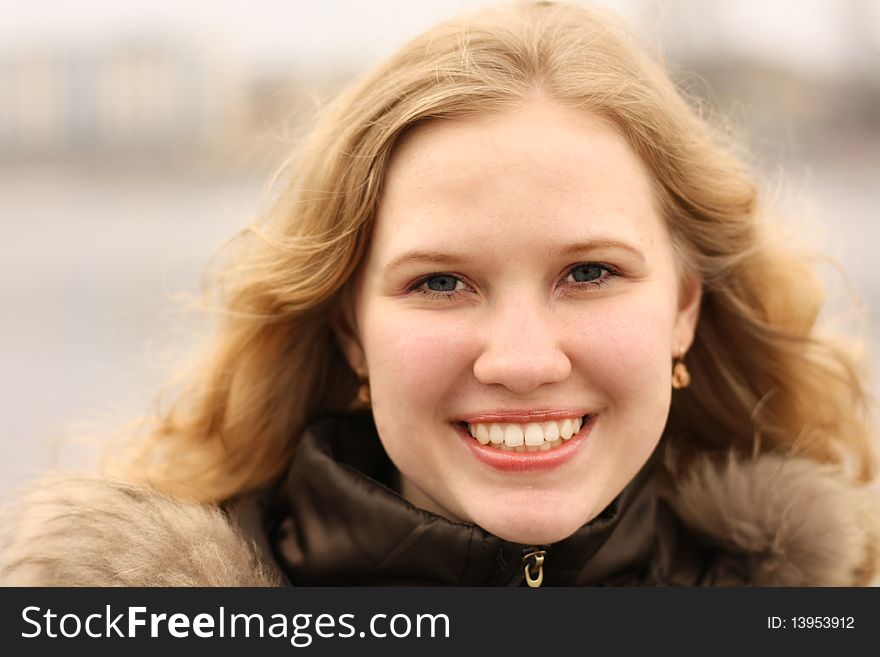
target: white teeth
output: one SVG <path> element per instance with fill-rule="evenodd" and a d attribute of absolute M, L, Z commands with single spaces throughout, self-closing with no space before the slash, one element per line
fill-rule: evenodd
<path fill-rule="evenodd" d="M 474 432 L 473 427 L 475 425 L 470 425 L 472 434 L 480 443 L 484 445 L 490 442 L 489 432 L 485 424 L 476 425 L 476 429 Z"/>
<path fill-rule="evenodd" d="M 571 439 L 572 431 L 571 419 L 567 418 L 561 421 L 559 429 L 560 437 L 565 440 Z"/>
<path fill-rule="evenodd" d="M 524 444 L 524 437 L 523 432 L 520 426 L 515 424 L 507 424 L 504 429 L 504 443 L 510 447 L 516 447 Z"/>
<path fill-rule="evenodd" d="M 581 418 L 568 418 L 558 421 L 552 421 L 541 423 L 528 423 L 524 425 L 509 423 L 488 423 L 468 424 L 467 428 L 470 435 L 483 445 L 491 444 L 501 448 L 521 452 L 542 451 L 556 447 L 570 439 L 580 431 L 583 423 Z"/>
<path fill-rule="evenodd" d="M 579 431 L 581 426 L 581 418 L 576 418 L 571 420 L 564 420 L 563 426 L 560 430 L 561 438 L 565 440 L 569 439 Z"/>
<path fill-rule="evenodd" d="M 526 426 L 524 437 L 526 446 L 539 446 L 544 443 L 545 439 L 544 432 L 538 424 L 531 423 Z"/>
<path fill-rule="evenodd" d="M 498 445 L 504 443 L 504 432 L 501 425 L 496 424 L 492 424 L 489 428 L 489 435 L 490 441 L 494 444 Z"/>

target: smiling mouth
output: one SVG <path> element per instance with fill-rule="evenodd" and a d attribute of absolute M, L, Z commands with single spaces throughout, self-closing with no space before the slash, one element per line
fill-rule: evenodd
<path fill-rule="evenodd" d="M 560 447 L 579 433 L 583 425 L 587 424 L 593 416 L 587 415 L 579 418 L 569 418 L 544 422 L 524 423 L 457 423 L 476 441 L 484 446 L 512 452 L 530 452 L 549 451 Z"/>

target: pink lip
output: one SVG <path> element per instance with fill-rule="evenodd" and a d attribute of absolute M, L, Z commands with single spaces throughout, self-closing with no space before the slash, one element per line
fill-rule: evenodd
<path fill-rule="evenodd" d="M 512 423 L 545 422 L 556 420 L 580 418 L 590 414 L 586 409 L 555 409 L 501 410 L 476 413 L 458 418 L 459 421 L 471 424 L 478 423 L 503 422 Z"/>
<path fill-rule="evenodd" d="M 459 424 L 453 425 L 461 438 L 476 457 L 485 464 L 497 470 L 508 472 L 520 472 L 524 473 L 546 471 L 559 467 L 573 458 L 583 445 L 589 435 L 596 420 L 596 416 L 590 416 L 580 429 L 578 433 L 558 447 L 546 451 L 524 452 L 518 452 L 503 450 L 499 448 L 481 444 L 471 436 L 466 427 Z"/>

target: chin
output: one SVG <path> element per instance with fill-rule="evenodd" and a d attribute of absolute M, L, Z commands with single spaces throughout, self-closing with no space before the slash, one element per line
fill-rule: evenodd
<path fill-rule="evenodd" d="M 506 541 L 526 545 L 547 545 L 557 543 L 569 537 L 584 525 L 588 520 L 558 517 L 550 518 L 545 516 L 537 517 L 529 515 L 525 517 L 498 519 L 484 523 L 477 523 L 486 531 Z"/>

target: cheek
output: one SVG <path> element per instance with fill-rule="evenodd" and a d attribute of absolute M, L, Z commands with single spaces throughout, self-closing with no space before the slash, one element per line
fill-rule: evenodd
<path fill-rule="evenodd" d="M 585 332 L 581 329 L 577 342 L 578 346 L 572 349 L 578 360 L 577 368 L 583 370 L 610 395 L 619 399 L 644 397 L 665 389 L 671 372 L 671 356 L 670 347 L 674 318 L 674 302 L 661 295 L 644 294 L 638 297 L 617 299 L 599 309 L 594 308 L 586 324 L 590 328 Z"/>
<path fill-rule="evenodd" d="M 386 393 L 391 397 L 415 405 L 437 405 L 438 395 L 469 372 L 469 366 L 473 361 L 473 345 L 463 319 L 452 314 L 412 313 L 386 311 L 374 313 L 366 319 L 363 335 L 372 384 L 376 393 Z"/>

